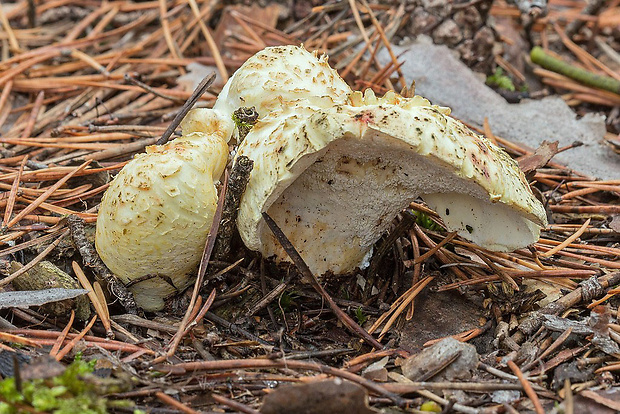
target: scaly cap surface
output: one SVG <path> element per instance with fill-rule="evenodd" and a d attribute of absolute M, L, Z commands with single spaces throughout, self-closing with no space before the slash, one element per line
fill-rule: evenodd
<path fill-rule="evenodd" d="M 139 306 L 148 311 L 162 310 L 164 299 L 189 285 L 200 259 L 217 204 L 217 194 L 214 183 L 221 175 L 228 159 L 228 147 L 226 142 L 232 130 L 232 122 L 207 109 L 191 111 L 183 122 L 184 135 L 163 145 L 147 147 L 146 153 L 137 155 L 117 175 L 104 195 L 99 211 L 96 232 L 96 248 L 103 261 L 124 284 L 145 278 L 130 287 Z"/>
<path fill-rule="evenodd" d="M 316 53 L 310 53 L 302 47 L 290 46 L 278 46 L 267 48 L 259 52 L 247 60 L 233 75 L 225 85 L 216 102 L 214 109 L 231 115 L 238 107 L 255 107 L 259 114 L 263 115 L 284 105 L 288 102 L 303 99 L 309 100 L 327 98 L 328 102 L 341 103 L 345 102 L 351 90 L 346 83 L 328 63 L 325 55 L 318 57 Z"/>

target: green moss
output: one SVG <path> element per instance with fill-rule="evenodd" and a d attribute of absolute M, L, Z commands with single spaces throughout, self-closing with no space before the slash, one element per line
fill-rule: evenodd
<path fill-rule="evenodd" d="M 514 84 L 510 77 L 506 75 L 504 75 L 502 67 L 497 67 L 495 71 L 492 75 L 488 76 L 486 80 L 486 84 L 490 86 L 494 86 L 498 88 L 514 92 L 516 89 Z"/>
<path fill-rule="evenodd" d="M 279 302 L 278 311 L 285 313 L 289 312 L 293 308 L 297 307 L 296 299 L 300 297 L 295 291 L 289 292 L 284 291 L 280 297 Z"/>
<path fill-rule="evenodd" d="M 232 115 L 232 119 L 239 132 L 239 142 L 241 142 L 249 132 L 258 119 L 258 114 L 253 106 L 250 108 L 242 107 L 234 111 Z"/>
<path fill-rule="evenodd" d="M 357 319 L 359 325 L 361 326 L 366 322 L 368 318 L 367 317 L 364 313 L 362 308 L 361 306 L 355 309 L 355 315 Z"/>
<path fill-rule="evenodd" d="M 410 214 L 414 216 L 417 224 L 422 227 L 429 230 L 434 231 L 440 231 L 445 230 L 429 217 L 426 213 L 416 210 L 407 210 Z"/>
<path fill-rule="evenodd" d="M 48 379 L 36 379 L 22 382 L 21 391 L 17 389 L 15 378 L 6 378 L 0 382 L 0 414 L 27 414 L 33 409 L 43 413 L 64 414 L 108 414 L 108 403 L 118 406 L 118 401 L 108 402 L 106 398 L 101 395 L 93 382 L 83 380 L 84 376 L 90 375 L 94 370 L 95 361 L 85 362 L 78 356 L 61 375 Z M 133 404 L 125 400 L 124 404 Z"/>

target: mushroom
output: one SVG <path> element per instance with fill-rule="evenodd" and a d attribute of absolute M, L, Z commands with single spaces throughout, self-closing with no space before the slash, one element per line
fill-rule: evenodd
<path fill-rule="evenodd" d="M 347 84 L 328 63 L 325 55 L 318 57 L 316 53 L 310 53 L 302 47 L 288 46 L 267 47 L 250 58 L 236 71 L 223 88 L 214 106 L 214 110 L 230 116 L 238 109 L 242 107 L 254 107 L 259 114 L 266 114 L 283 106 L 289 102 L 302 99 L 315 102 L 325 106 L 346 102 L 351 90 Z"/>
<path fill-rule="evenodd" d="M 247 61 L 235 74 L 225 86 L 214 109 L 199 109 L 191 111 L 182 122 L 183 136 L 161 146 L 148 147 L 146 153 L 138 155 L 123 168 L 104 195 L 99 211 L 96 234 L 96 248 L 103 261 L 124 284 L 129 285 L 137 304 L 146 311 L 162 310 L 166 298 L 191 284 L 193 272 L 198 265 L 217 202 L 217 196 L 214 183 L 220 176 L 226 164 L 228 152 L 227 144 L 234 131 L 233 115 L 242 107 L 254 107 L 266 114 L 290 100 L 309 99 L 327 100 L 326 106 L 346 101 L 350 88 L 327 63 L 325 57 L 320 58 L 302 48 L 292 47 L 274 47 L 258 53 Z"/>
<path fill-rule="evenodd" d="M 210 109 L 195 109 L 189 113 L 181 124 L 183 135 L 163 145 L 147 147 L 146 153 L 137 155 L 121 171 L 111 183 L 102 200 L 99 210 L 96 232 L 96 248 L 103 261 L 124 284 L 128 285 L 138 305 L 149 312 L 163 309 L 165 299 L 191 284 L 194 270 L 198 266 L 217 204 L 217 191 L 214 184 L 222 174 L 228 159 L 228 140 L 232 133 L 233 121 Z"/>
<path fill-rule="evenodd" d="M 365 92 L 350 92 L 341 78 L 326 68 L 325 58 L 320 59 L 300 48 L 289 46 L 263 50 L 242 67 L 226 85 L 214 108 L 231 112 L 239 106 L 255 106 L 261 116 L 238 148 L 238 156 L 245 155 L 254 161 L 254 168 L 241 202 L 237 224 L 246 247 L 281 260 L 289 259 L 262 219 L 262 213 L 267 212 L 282 229 L 315 274 L 346 273 L 368 262 L 374 244 L 387 229 L 394 217 L 419 196 L 442 217 L 448 229 L 486 248 L 505 251 L 523 247 L 538 240 L 540 226 L 546 225 L 546 215 L 542 205 L 534 196 L 517 164 L 500 148 L 449 116 L 450 109 L 432 105 L 422 97 L 405 98 L 391 91 L 379 99 L 370 89 Z"/>
<path fill-rule="evenodd" d="M 391 91 L 380 99 L 370 90 L 354 93 L 325 59 L 293 45 L 265 49 L 248 60 L 227 82 L 213 109 L 201 109 L 190 112 L 182 124 L 183 136 L 162 146 L 149 147 L 146 154 L 136 156 L 115 178 L 102 200 L 97 224 L 96 247 L 103 261 L 133 291 L 138 305 L 149 311 L 162 309 L 166 298 L 189 285 L 198 264 L 217 203 L 214 183 L 221 175 L 227 161 L 228 142 L 234 131 L 233 115 L 243 108 L 255 107 L 260 117 L 237 148 L 237 156 L 248 156 L 255 164 L 241 200 L 237 225 L 245 246 L 283 261 L 289 259 L 261 217 L 266 211 L 278 224 L 315 273 L 345 273 L 368 263 L 372 248 L 394 219 L 414 199 L 421 196 L 443 219 L 446 226 L 485 248 L 508 251 L 536 242 L 546 218 L 544 208 L 531 191 L 516 162 L 502 150 L 449 116 L 449 109 L 433 105 L 422 97 L 405 98 Z"/>

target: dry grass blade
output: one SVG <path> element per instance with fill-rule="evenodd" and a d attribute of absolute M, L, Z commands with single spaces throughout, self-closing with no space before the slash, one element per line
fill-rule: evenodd
<path fill-rule="evenodd" d="M 518 378 L 522 385 L 525 392 L 530 399 L 534 405 L 535 410 L 537 414 L 544 414 L 544 410 L 536 393 L 529 382 L 524 376 L 523 373 L 515 363 L 510 359 L 507 364 L 513 372 Z"/>
<path fill-rule="evenodd" d="M 55 249 L 66 236 L 69 235 L 69 230 L 65 230 L 59 237 L 28 263 L 22 267 L 22 268 L 5 278 L 0 280 L 0 287 L 5 286 L 16 278 L 25 273 L 32 268 L 41 261 L 54 249 Z"/>
<path fill-rule="evenodd" d="M 7 227 L 10 228 L 24 218 L 28 214 L 36 209 L 42 203 L 54 192 L 58 189 L 64 184 L 72 177 L 83 170 L 92 162 L 88 160 L 61 179 L 35 200 L 19 213 L 11 220 L 7 223 Z"/>
<path fill-rule="evenodd" d="M 63 343 L 73 324 L 75 316 L 74 310 L 71 310 L 71 313 L 69 321 L 61 333 L 57 338 L 55 343 L 50 351 L 50 356 L 59 360 L 62 358 L 56 358 L 59 352 Z"/>
<path fill-rule="evenodd" d="M 97 320 L 97 316 L 95 315 L 82 331 L 73 338 L 65 347 L 61 349 L 55 357 L 59 361 L 63 359 L 75 346 L 86 334 L 92 327 Z"/>
<path fill-rule="evenodd" d="M 106 329 L 107 337 L 111 339 L 114 338 L 114 333 L 112 332 L 107 308 L 107 303 L 100 301 L 100 298 L 81 268 L 76 261 L 72 262 L 72 267 L 78 280 L 84 289 L 88 290 L 88 296 L 95 309 Z M 105 296 L 103 298 L 105 301 Z"/>

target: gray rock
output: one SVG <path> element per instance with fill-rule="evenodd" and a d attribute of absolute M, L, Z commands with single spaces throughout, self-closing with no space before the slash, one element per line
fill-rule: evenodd
<path fill-rule="evenodd" d="M 602 141 L 605 131 L 604 116 L 596 114 L 589 114 L 578 120 L 576 115 L 560 97 L 550 97 L 540 100 L 529 100 L 516 104 L 509 104 L 498 94 L 490 88 L 466 66 L 455 57 L 447 47 L 421 43 L 406 46 L 393 46 L 394 51 L 404 63 L 402 70 L 408 82 L 416 80 L 416 93 L 428 98 L 432 103 L 450 107 L 454 116 L 466 122 L 481 127 L 486 116 L 494 134 L 535 149 L 543 140 L 552 141 L 559 141 L 559 147 L 567 146 L 576 141 L 582 141 L 584 145 L 559 154 L 552 160 L 584 174 L 603 179 L 616 179 L 620 177 L 620 156 L 613 151 Z M 390 60 L 388 53 L 384 51 L 378 56 L 384 64 Z"/>
<path fill-rule="evenodd" d="M 453 338 L 449 337 L 406 359 L 401 368 L 404 376 L 413 381 L 424 381 L 432 378 L 438 380 L 444 379 L 451 380 L 469 380 L 472 376 L 472 372 L 477 368 L 479 361 L 479 356 L 474 346 L 470 344 L 461 342 Z M 448 363 L 451 359 L 455 359 L 452 363 Z M 437 372 L 436 376 L 431 374 Z"/>

